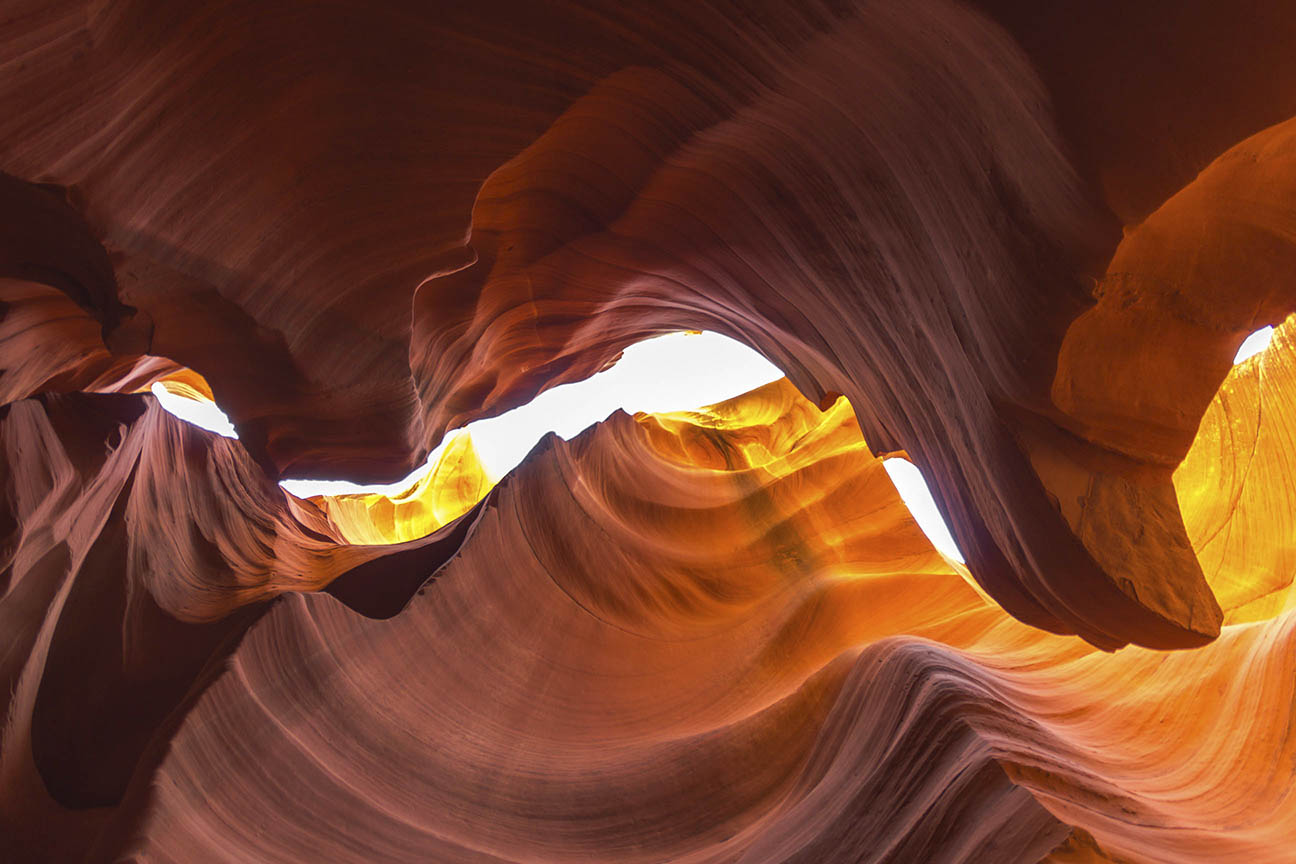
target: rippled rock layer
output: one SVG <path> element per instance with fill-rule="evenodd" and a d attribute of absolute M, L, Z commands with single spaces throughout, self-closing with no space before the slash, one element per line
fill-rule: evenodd
<path fill-rule="evenodd" d="M 1282 862 L 1296 843 L 1296 523 L 1296 51 L 1296 15 L 1288 3 L 1179 3 L 1171 19 L 1120 3 L 911 2 L 558 4 L 15 2 L 0 34 L 0 550 L 0 859 L 38 861 Z M 295 499 L 275 483 L 282 476 L 400 477 L 454 429 L 601 370 L 639 338 L 684 329 L 711 329 L 744 340 L 785 369 L 788 379 L 694 414 L 615 416 L 568 442 L 550 436 L 497 485 L 461 435 L 407 494 Z M 932 550 L 886 477 L 887 454 L 919 465 L 966 558 L 966 568 Z M 145 392 L 156 381 L 222 405 L 241 437 L 222 439 L 173 419 Z M 1263 324 L 1280 324 L 1269 350 L 1231 369 L 1241 339 Z"/>

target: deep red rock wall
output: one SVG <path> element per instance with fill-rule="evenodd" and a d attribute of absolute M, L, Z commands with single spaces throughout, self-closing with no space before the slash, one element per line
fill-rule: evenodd
<path fill-rule="evenodd" d="M 1295 311 L 1296 16 L 1286 3 L 1208 4 L 874 2 L 582 4 L 11 2 L 0 19 L 0 633 L 10 636 L 0 657 L 0 859 L 137 860 L 1282 861 L 1290 835 L 1291 323 L 1262 358 L 1229 370 L 1244 335 Z M 600 370 L 635 340 L 680 329 L 712 329 L 745 341 L 781 366 L 789 380 L 695 417 L 617 417 L 571 442 L 548 441 L 469 512 L 425 538 L 363 546 L 353 520 L 391 507 L 295 500 L 275 485 L 286 474 L 390 480 L 409 471 L 448 431 Z M 968 563 L 964 571 L 927 547 L 875 458 L 902 451 L 922 469 Z M 239 428 L 235 442 L 184 426 L 141 392 L 166 377 L 214 397 Z"/>

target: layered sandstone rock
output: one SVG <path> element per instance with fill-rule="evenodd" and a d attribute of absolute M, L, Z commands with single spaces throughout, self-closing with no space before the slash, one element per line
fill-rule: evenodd
<path fill-rule="evenodd" d="M 1296 296 L 1296 13 L 1268 0 L 1237 10 L 1192 0 L 1168 17 L 1114 2 L 570 3 L 544 4 L 35 2 L 19 0 L 0 34 L 0 567 L 0 854 L 13 860 L 364 861 L 1282 861 L 1292 842 L 1293 373 Z M 778 364 L 789 379 L 694 415 L 616 416 L 568 443 L 551 437 L 496 486 L 461 435 L 407 494 L 297 500 L 275 485 L 281 475 L 393 480 L 460 426 L 602 369 L 635 340 L 684 328 L 739 337 Z M 879 456 L 902 453 L 921 467 L 968 563 L 964 569 L 929 547 L 887 480 Z M 144 394 L 157 381 L 225 408 L 241 436 L 231 441 L 185 426 Z M 1283 320 L 1267 353 L 1229 369 L 1246 333 Z"/>
<path fill-rule="evenodd" d="M 698 415 L 617 415 L 568 444 L 551 437 L 465 521 L 467 533 L 429 561 L 416 545 L 341 547 L 320 510 L 272 489 L 233 442 L 187 427 L 141 397 L 90 396 L 15 403 L 5 420 L 7 442 L 57 442 L 15 485 L 14 498 L 42 477 L 63 477 L 43 498 L 67 501 L 64 532 L 18 544 L 6 612 L 35 629 L 10 668 L 16 687 L 6 746 L 6 815 L 24 854 L 105 857 L 128 851 L 140 860 L 806 860 L 1074 860 L 1080 852 L 1125 860 L 1281 860 L 1291 839 L 1292 622 L 1289 603 L 1259 607 L 1221 571 L 1216 590 L 1256 623 L 1229 626 L 1211 647 L 1168 656 L 1139 648 L 1112 655 L 1016 623 L 928 544 L 859 434 L 846 399 L 821 414 L 784 380 Z M 377 593 L 413 569 L 400 613 L 385 620 L 314 590 L 345 568 Z M 1296 356 L 1282 331 L 1274 349 L 1232 374 L 1217 405 L 1285 394 L 1253 383 L 1256 368 L 1289 371 Z M 117 448 L 103 462 L 92 436 L 60 425 L 70 406 L 100 422 Z M 1217 510 L 1238 491 L 1214 484 L 1188 512 Z M 208 557 L 157 559 L 166 539 L 189 536 L 177 552 Z M 1281 435 L 1290 409 L 1254 430 Z M 1258 570 L 1249 591 L 1275 594 Z"/>

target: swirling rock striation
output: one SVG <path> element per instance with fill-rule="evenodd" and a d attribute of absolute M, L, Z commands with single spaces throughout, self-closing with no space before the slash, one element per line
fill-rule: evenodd
<path fill-rule="evenodd" d="M 129 854 L 136 860 L 585 860 L 1037 860 L 1089 852 L 1116 860 L 1282 860 L 1292 815 L 1291 765 L 1292 617 L 1286 612 L 1227 630 L 1210 648 L 1169 656 L 1133 648 L 1114 656 L 1015 622 L 927 543 L 859 434 L 844 398 L 822 414 L 784 380 L 698 415 L 617 415 L 569 444 L 551 437 L 468 518 L 468 533 L 401 613 L 380 621 L 310 589 L 308 577 L 326 581 L 346 555 L 410 556 L 409 546 L 340 547 L 321 512 L 285 495 L 238 529 L 276 525 L 276 568 L 300 567 L 303 580 L 226 587 L 194 569 L 191 589 L 215 608 L 189 599 L 132 554 L 128 515 L 150 490 L 202 490 L 211 506 L 246 513 L 267 487 L 236 443 L 190 429 L 138 397 L 88 396 L 111 440 L 121 442 L 96 476 L 126 478 L 99 496 L 100 534 L 61 553 L 78 563 L 59 597 L 21 601 L 21 588 L 52 584 L 49 553 L 20 573 L 5 609 L 45 615 L 19 679 L 6 742 L 6 774 L 44 793 L 6 802 L 7 813 L 77 826 L 62 850 L 32 836 L 32 853 Z M 85 690 L 84 665 L 62 663 L 68 639 L 138 663 L 91 670 L 105 690 Z M 26 417 L 49 438 L 70 397 L 11 405 L 6 425 Z M 150 447 L 188 455 L 170 468 L 189 482 L 161 484 L 141 470 Z M 115 572 L 103 564 L 106 549 L 119 549 L 133 600 L 111 614 Z M 216 534 L 205 548 L 233 564 L 248 538 Z M 66 463 L 97 450 L 63 430 Z M 115 748 L 84 747 L 92 728 L 114 731 Z M 1250 368 L 1241 367 L 1225 390 L 1245 399 Z M 1291 367 L 1296 351 L 1262 355 L 1275 370 Z M 368 588 L 402 576 L 366 567 Z M 87 802 L 96 775 L 118 783 Z M 262 598 L 285 590 L 293 600 L 267 606 Z M 136 651 L 109 644 L 130 632 Z"/>
<path fill-rule="evenodd" d="M 1241 11 L 1192 0 L 1166 16 L 1116 3 L 921 2 L 480 4 L 16 1 L 0 35 L 0 565 L 0 834 L 9 860 L 274 861 L 1284 861 L 1293 839 L 1292 451 L 1296 220 L 1296 17 L 1289 4 L 1259 0 Z M 457 427 L 598 371 L 645 335 L 705 327 L 744 340 L 781 366 L 789 379 L 696 414 L 615 416 L 570 442 L 549 438 L 497 486 L 462 437 L 407 495 L 294 499 L 275 484 L 282 475 L 400 477 Z M 930 548 L 887 480 L 878 456 L 903 454 L 921 467 L 968 563 L 964 569 Z M 236 442 L 185 427 L 143 393 L 156 381 L 220 403 L 240 431 Z M 1268 352 L 1231 369 L 1235 347 L 1260 324 L 1281 324 Z"/>

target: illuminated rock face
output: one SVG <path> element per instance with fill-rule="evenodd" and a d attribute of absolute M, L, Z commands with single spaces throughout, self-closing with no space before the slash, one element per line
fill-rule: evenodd
<path fill-rule="evenodd" d="M 276 861 L 1287 861 L 1296 838 L 1293 593 L 1296 252 L 1296 16 L 1288 3 L 1262 2 L 1242 15 L 1203 0 L 1180 4 L 1173 22 L 1114 3 L 621 4 L 177 4 L 132 0 L 110 4 L 17 2 L 0 34 L 0 403 L 0 837 L 9 860 Z M 408 496 L 297 500 L 274 484 L 282 473 L 400 477 L 450 430 L 602 369 L 626 346 L 653 333 L 706 328 L 744 340 L 778 363 L 789 379 L 695 415 L 617 415 L 569 443 L 551 438 L 493 489 L 464 437 Z M 966 570 L 932 550 L 890 485 L 876 455 L 902 451 L 923 470 L 967 560 Z M 182 425 L 141 392 L 161 379 L 217 399 L 239 428 L 235 442 Z M 1230 357 L 1247 332 L 1283 321 L 1269 350 L 1230 371 Z"/>

